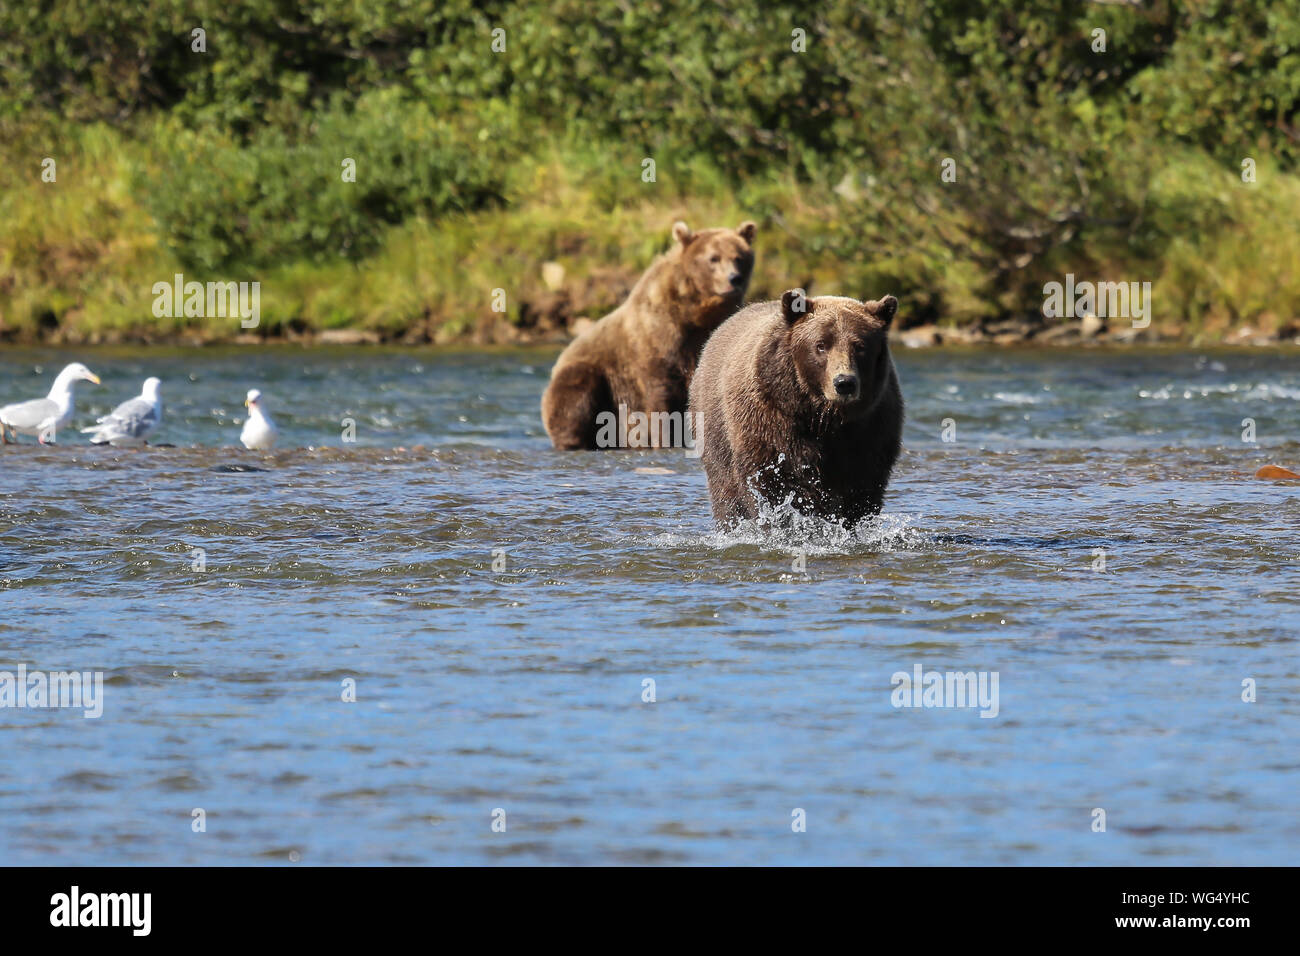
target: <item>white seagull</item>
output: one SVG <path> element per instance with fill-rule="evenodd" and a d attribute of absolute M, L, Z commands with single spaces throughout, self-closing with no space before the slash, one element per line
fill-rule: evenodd
<path fill-rule="evenodd" d="M 42 444 L 53 443 L 57 430 L 70 420 L 74 409 L 74 386 L 77 381 L 88 381 L 100 385 L 100 379 L 81 363 L 73 363 L 66 366 L 56 378 L 46 398 L 11 404 L 0 408 L 0 438 L 6 444 L 10 443 L 12 433 L 35 435 Z"/>
<path fill-rule="evenodd" d="M 91 434 L 91 444 L 132 445 L 144 443 L 145 437 L 161 420 L 162 408 L 159 391 L 161 383 L 157 377 L 150 377 L 144 381 L 141 395 L 117 406 L 112 413 L 98 419 L 98 424 L 80 431 Z"/>
<path fill-rule="evenodd" d="M 272 448 L 278 435 L 278 428 L 263 408 L 263 397 L 259 390 L 251 389 L 247 394 L 245 404 L 250 412 L 241 432 L 240 440 L 247 449 L 256 450 L 268 450 Z"/>

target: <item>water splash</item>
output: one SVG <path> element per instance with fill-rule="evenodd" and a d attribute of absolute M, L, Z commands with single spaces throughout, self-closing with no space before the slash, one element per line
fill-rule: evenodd
<path fill-rule="evenodd" d="M 726 529 L 716 528 L 703 534 L 661 533 L 649 539 L 654 546 L 666 548 L 701 548 L 724 550 L 739 546 L 750 546 L 810 555 L 848 555 L 866 553 L 885 553 L 904 550 L 927 550 L 937 542 L 934 535 L 915 526 L 920 515 L 902 513 L 890 514 L 885 513 L 851 524 L 839 519 L 808 515 L 794 507 L 792 496 L 779 503 L 758 499 L 759 515 Z"/>
<path fill-rule="evenodd" d="M 757 510 L 757 515 L 726 529 L 717 529 L 690 542 L 679 535 L 657 535 L 656 543 L 666 546 L 700 546 L 722 550 L 738 545 L 756 545 L 764 548 L 787 549 L 804 554 L 846 554 L 917 549 L 932 543 L 933 537 L 912 526 L 915 515 L 878 515 L 852 523 L 841 517 L 811 515 L 798 504 L 798 492 L 790 492 L 779 503 L 767 498 L 758 487 L 762 471 L 776 471 L 785 463 L 786 455 L 780 454 L 774 463 L 747 479 L 748 490 Z"/>

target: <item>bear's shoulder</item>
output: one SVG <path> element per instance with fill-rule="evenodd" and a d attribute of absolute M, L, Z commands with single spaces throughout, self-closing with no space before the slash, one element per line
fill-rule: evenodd
<path fill-rule="evenodd" d="M 781 304 L 778 300 L 750 303 L 725 321 L 718 329 L 710 340 L 711 345 L 715 340 L 721 345 L 728 344 L 742 340 L 757 341 L 774 338 L 778 336 L 784 323 L 781 312 Z"/>

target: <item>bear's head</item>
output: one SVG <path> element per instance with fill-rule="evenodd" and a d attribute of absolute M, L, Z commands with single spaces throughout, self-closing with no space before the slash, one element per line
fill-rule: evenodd
<path fill-rule="evenodd" d="M 851 298 L 827 296 L 808 299 L 800 289 L 784 292 L 780 302 L 786 326 L 788 347 L 802 392 L 812 397 L 816 406 L 837 410 L 842 418 L 853 418 L 874 408 L 890 385 L 892 364 L 888 346 L 888 330 L 898 306 L 897 298 L 889 295 L 877 300 L 861 302 Z"/>
<path fill-rule="evenodd" d="M 742 301 L 753 269 L 754 259 L 752 243 L 756 234 L 756 225 L 751 221 L 744 222 L 737 229 L 715 228 L 693 232 L 686 223 L 679 221 L 673 225 L 672 235 L 680 245 L 680 267 L 685 283 L 697 299 L 704 303 L 712 301 L 738 304 Z"/>

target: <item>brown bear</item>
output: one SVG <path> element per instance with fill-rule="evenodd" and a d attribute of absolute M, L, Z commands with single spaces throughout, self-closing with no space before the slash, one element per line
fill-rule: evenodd
<path fill-rule="evenodd" d="M 777 301 L 752 304 L 724 323 L 707 343 L 691 386 L 690 409 L 716 521 L 725 528 L 759 516 L 759 498 L 775 506 L 787 501 L 799 513 L 851 525 L 879 512 L 887 482 L 900 452 L 904 407 L 899 383 L 888 345 L 888 330 L 899 304 L 893 296 L 867 302 L 841 297 L 806 298 L 801 290 L 789 290 Z"/>
<path fill-rule="evenodd" d="M 655 427 L 629 437 L 627 427 L 606 427 L 613 421 L 625 423 L 630 415 L 653 416 L 657 426 L 669 426 L 669 414 L 676 413 L 679 436 L 683 431 L 689 383 L 705 341 L 718 326 L 740 308 L 752 272 L 756 224 L 746 221 L 735 230 L 716 228 L 693 232 L 683 221 L 673 224 L 674 247 L 655 261 L 633 288 L 626 301 L 569 344 L 558 358 L 541 403 L 543 423 L 556 449 L 592 449 L 603 447 L 671 444 L 664 427 Z"/>

